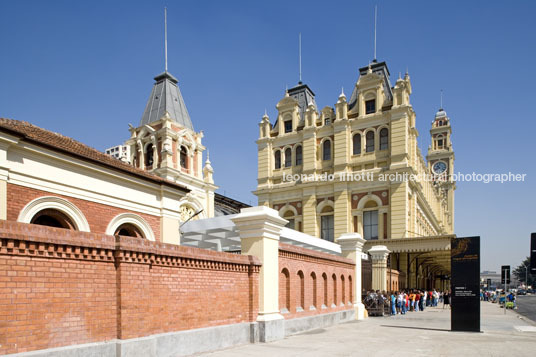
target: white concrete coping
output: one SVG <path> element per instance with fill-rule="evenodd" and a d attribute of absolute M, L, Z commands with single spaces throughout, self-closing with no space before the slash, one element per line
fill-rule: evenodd
<path fill-rule="evenodd" d="M 387 256 L 390 252 L 386 246 L 382 245 L 378 245 L 371 248 L 370 248 L 368 252 L 374 260 L 375 259 L 386 259 Z"/>
<path fill-rule="evenodd" d="M 190 221 L 185 224 L 181 228 L 181 245 L 189 246 L 220 251 L 237 251 L 241 250 L 241 239 L 235 221 L 241 221 L 245 223 L 257 221 L 263 217 L 267 223 L 278 225 L 286 224 L 288 221 L 280 217 L 276 211 L 266 206 L 259 206 L 242 209 L 241 214 L 228 215 Z M 313 250 L 327 253 L 341 255 L 341 245 L 331 242 L 285 227 L 281 227 L 280 238 L 281 242 Z"/>

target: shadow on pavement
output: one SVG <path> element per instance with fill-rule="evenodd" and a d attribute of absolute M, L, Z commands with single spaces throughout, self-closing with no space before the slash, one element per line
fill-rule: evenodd
<path fill-rule="evenodd" d="M 448 329 L 432 328 L 419 327 L 409 326 L 391 325 L 381 325 L 379 326 L 384 327 L 398 328 L 413 329 L 425 330 L 434 331 L 445 331 L 449 332 L 452 330 Z"/>

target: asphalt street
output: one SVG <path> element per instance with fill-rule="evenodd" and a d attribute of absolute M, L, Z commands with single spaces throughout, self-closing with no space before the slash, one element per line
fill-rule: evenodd
<path fill-rule="evenodd" d="M 522 296 L 517 296 L 517 302 L 516 300 L 517 308 L 516 312 L 521 315 L 531 320 L 536 323 L 536 295 L 524 295 L 526 296 L 520 295 Z"/>

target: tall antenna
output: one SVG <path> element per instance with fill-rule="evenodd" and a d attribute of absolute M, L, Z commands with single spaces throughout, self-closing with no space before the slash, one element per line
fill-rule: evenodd
<path fill-rule="evenodd" d="M 377 5 L 375 5 L 374 22 L 374 60 L 375 62 L 377 58 L 376 53 L 376 42 L 377 24 Z"/>
<path fill-rule="evenodd" d="M 299 84 L 302 84 L 302 63 L 301 46 L 301 33 L 299 33 Z"/>
<path fill-rule="evenodd" d="M 168 70 L 168 66 L 167 49 L 167 7 L 165 7 L 165 72 L 169 71 Z"/>

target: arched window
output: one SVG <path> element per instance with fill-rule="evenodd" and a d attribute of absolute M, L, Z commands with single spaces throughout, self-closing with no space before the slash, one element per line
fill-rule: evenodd
<path fill-rule="evenodd" d="M 366 152 L 373 152 L 374 150 L 374 143 L 375 135 L 373 131 L 368 131 L 366 135 Z"/>
<path fill-rule="evenodd" d="M 292 164 L 292 150 L 289 148 L 288 147 L 285 151 L 285 167 L 290 167 Z"/>
<path fill-rule="evenodd" d="M 362 134 L 358 133 L 353 136 L 353 155 L 357 155 L 361 154 L 361 135 Z"/>
<path fill-rule="evenodd" d="M 348 277 L 349 285 L 349 303 L 353 303 L 353 288 L 352 277 L 350 276 Z"/>
<path fill-rule="evenodd" d="M 445 141 L 443 136 L 442 135 L 438 135 L 436 139 L 436 149 L 443 149 L 445 145 Z"/>
<path fill-rule="evenodd" d="M 286 213 L 282 216 L 289 222 L 285 226 L 291 229 L 295 229 L 295 216 L 293 211 L 289 210 L 285 212 Z"/>
<path fill-rule="evenodd" d="M 136 237 L 152 241 L 156 240 L 154 233 L 150 225 L 143 218 L 136 214 L 132 213 L 121 213 L 111 219 L 106 229 L 105 234 L 112 235 L 116 235 Z"/>
<path fill-rule="evenodd" d="M 188 153 L 186 147 L 182 146 L 181 145 L 180 154 L 180 166 L 185 169 L 189 168 L 188 167 L 188 159 L 187 157 Z"/>
<path fill-rule="evenodd" d="M 302 152 L 303 150 L 301 145 L 299 145 L 296 147 L 295 154 L 295 165 L 297 166 L 302 165 L 303 161 L 302 156 Z"/>
<path fill-rule="evenodd" d="M 144 236 L 138 227 L 130 223 L 126 223 L 122 224 L 115 230 L 114 235 L 127 236 L 133 237 L 144 238 Z"/>
<path fill-rule="evenodd" d="M 288 313 L 290 310 L 290 275 L 288 269 L 283 268 L 280 274 L 279 285 L 280 292 L 279 301 L 280 309 L 281 313 Z"/>
<path fill-rule="evenodd" d="M 86 218 L 80 209 L 70 202 L 62 198 L 51 196 L 44 196 L 35 199 L 28 203 L 19 213 L 17 221 L 23 223 L 43 225 L 53 227 L 69 229 L 86 232 L 90 232 L 90 228 Z"/>
<path fill-rule="evenodd" d="M 72 220 L 65 214 L 59 210 L 51 209 L 44 209 L 35 214 L 29 223 L 40 225 L 52 227 L 68 229 L 72 230 L 76 230 L 76 227 Z"/>
<path fill-rule="evenodd" d="M 303 311 L 303 307 L 305 306 L 305 300 L 304 302 L 305 296 L 305 282 L 304 275 L 302 271 L 298 271 L 297 276 L 298 276 L 300 285 L 299 286 L 299 293 L 297 297 L 296 306 L 297 304 L 296 310 L 299 311 Z"/>
<path fill-rule="evenodd" d="M 337 302 L 337 278 L 335 274 L 332 275 L 333 287 L 333 298 L 332 305 L 336 306 Z"/>
<path fill-rule="evenodd" d="M 341 305 L 344 305 L 345 303 L 346 297 L 345 284 L 345 280 L 344 275 L 341 275 L 341 286 L 342 290 L 341 297 Z"/>
<path fill-rule="evenodd" d="M 322 308 L 327 308 L 328 300 L 328 278 L 325 272 L 322 276 L 323 282 L 323 301 Z"/>
<path fill-rule="evenodd" d="M 331 141 L 329 140 L 325 140 L 323 143 L 323 160 L 331 160 Z"/>
<path fill-rule="evenodd" d="M 380 131 L 380 150 L 387 150 L 388 148 L 388 129 L 386 128 L 382 128 Z"/>
<path fill-rule="evenodd" d="M 333 207 L 329 206 L 325 206 L 320 213 L 321 217 L 321 238 L 333 242 L 334 240 L 334 222 Z"/>
<path fill-rule="evenodd" d="M 280 150 L 276 150 L 274 154 L 274 164 L 275 162 L 274 168 L 276 169 L 280 169 L 281 167 L 281 154 Z"/>
<path fill-rule="evenodd" d="M 378 210 L 376 209 L 374 210 L 365 210 L 363 213 L 363 227 L 364 239 L 369 240 L 378 240 Z M 368 201 L 363 208 L 367 209 L 372 208 L 376 208 L 377 206 L 376 202 L 372 201 Z"/>
<path fill-rule="evenodd" d="M 153 163 L 153 161 L 154 149 L 152 144 L 148 144 L 146 148 L 145 165 L 147 168 L 152 167 Z"/>
<path fill-rule="evenodd" d="M 311 273 L 312 287 L 312 300 L 313 298 L 312 304 L 310 308 L 310 310 L 313 310 L 317 308 L 317 278 L 315 273 L 313 272 Z"/>

